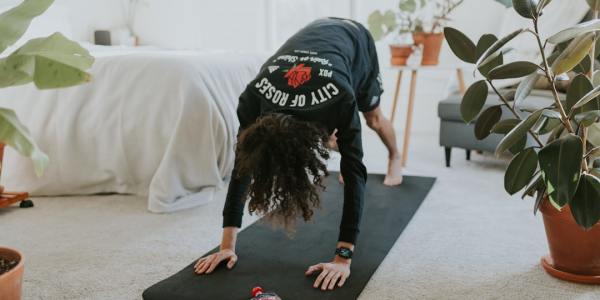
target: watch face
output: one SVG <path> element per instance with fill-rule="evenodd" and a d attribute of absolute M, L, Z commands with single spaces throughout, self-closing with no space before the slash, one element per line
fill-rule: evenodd
<path fill-rule="evenodd" d="M 345 258 L 351 258 L 352 254 L 352 251 L 350 249 L 344 248 L 341 248 L 337 249 L 337 254 L 342 257 Z"/>

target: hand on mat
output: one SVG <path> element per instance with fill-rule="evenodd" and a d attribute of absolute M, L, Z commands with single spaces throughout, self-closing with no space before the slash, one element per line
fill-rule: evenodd
<path fill-rule="evenodd" d="M 224 260 L 228 260 L 227 264 L 227 268 L 230 269 L 234 266 L 238 258 L 234 251 L 229 249 L 225 249 L 218 252 L 202 258 L 198 260 L 194 267 L 196 274 L 208 274 L 212 273 L 217 266 Z"/>
<path fill-rule="evenodd" d="M 330 263 L 322 263 L 309 267 L 305 274 L 307 277 L 315 272 L 321 271 L 321 272 L 315 281 L 313 285 L 314 288 L 319 288 L 320 284 L 322 290 L 333 290 L 337 284 L 338 287 L 342 287 L 347 279 L 350 275 L 350 263 L 347 261 L 341 261 L 336 259 Z"/>

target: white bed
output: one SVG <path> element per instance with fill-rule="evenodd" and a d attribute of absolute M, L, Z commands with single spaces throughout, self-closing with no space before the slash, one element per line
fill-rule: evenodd
<path fill-rule="evenodd" d="M 14 109 L 30 130 L 42 149 L 49 155 L 51 161 L 44 175 L 40 179 L 35 176 L 29 160 L 10 150 L 6 152 L 2 177 L 3 183 L 8 189 L 29 191 L 34 195 L 65 195 L 115 192 L 148 196 L 148 209 L 153 212 L 170 212 L 206 203 L 212 199 L 215 189 L 220 188 L 233 166 L 233 146 L 238 123 L 235 113 L 238 97 L 247 83 L 256 75 L 264 55 L 227 52 L 168 51 L 150 48 L 88 47 L 97 59 L 91 71 L 94 80 L 86 85 L 60 90 L 38 91 L 31 85 L 0 90 L 0 106 Z"/>

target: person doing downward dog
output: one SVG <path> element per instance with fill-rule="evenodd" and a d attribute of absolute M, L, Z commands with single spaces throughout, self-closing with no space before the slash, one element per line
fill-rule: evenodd
<path fill-rule="evenodd" d="M 383 185 L 399 185 L 402 180 L 400 160 L 392 124 L 383 116 L 379 107 L 380 97 L 383 92 L 374 42 L 369 32 L 359 23 L 347 19 L 327 18 L 312 22 L 289 39 L 262 67 L 258 75 L 247 87 L 240 97 L 237 112 L 240 124 L 234 167 L 223 212 L 223 235 L 219 252 L 199 259 L 194 267 L 197 274 L 210 274 L 223 260 L 231 270 L 237 260 L 235 247 L 238 228 L 241 226 L 245 200 L 249 199 L 249 211 L 264 215 L 287 228 L 293 228 L 296 219 L 301 217 L 306 221 L 311 219 L 314 209 L 319 206 L 319 190 L 324 188 L 323 179 L 328 173 L 324 160 L 330 157 L 328 145 L 337 149 L 341 156 L 340 168 L 344 186 L 344 203 L 337 247 L 332 253 L 333 261 L 316 264 L 307 268 L 306 275 L 318 274 L 313 286 L 324 290 L 342 286 L 350 274 L 351 258 L 359 231 L 367 172 L 362 160 L 363 156 L 359 110 L 363 114 L 369 127 L 377 132 L 389 151 L 389 167 Z"/>

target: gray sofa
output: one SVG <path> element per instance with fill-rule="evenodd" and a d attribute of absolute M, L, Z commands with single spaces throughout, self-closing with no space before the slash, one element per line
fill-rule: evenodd
<path fill-rule="evenodd" d="M 439 102 L 438 107 L 438 115 L 440 119 L 440 132 L 439 143 L 444 148 L 445 154 L 446 166 L 450 168 L 452 149 L 457 148 L 466 150 L 466 158 L 470 161 L 471 151 L 486 152 L 494 152 L 503 135 L 497 134 L 492 134 L 484 140 L 477 140 L 474 133 L 475 121 L 468 124 L 463 121 L 460 112 L 460 104 L 463 96 L 457 93 Z M 520 110 L 525 110 L 530 111 L 549 106 L 554 102 L 550 91 L 542 90 L 534 90 L 524 103 L 522 107 L 518 110 L 522 117 L 526 117 L 527 113 Z M 492 106 L 502 104 L 498 96 L 494 93 L 490 93 L 482 111 Z M 503 107 L 502 119 L 514 118 L 512 114 L 507 108 Z M 532 145 L 531 137 L 527 144 Z"/>

